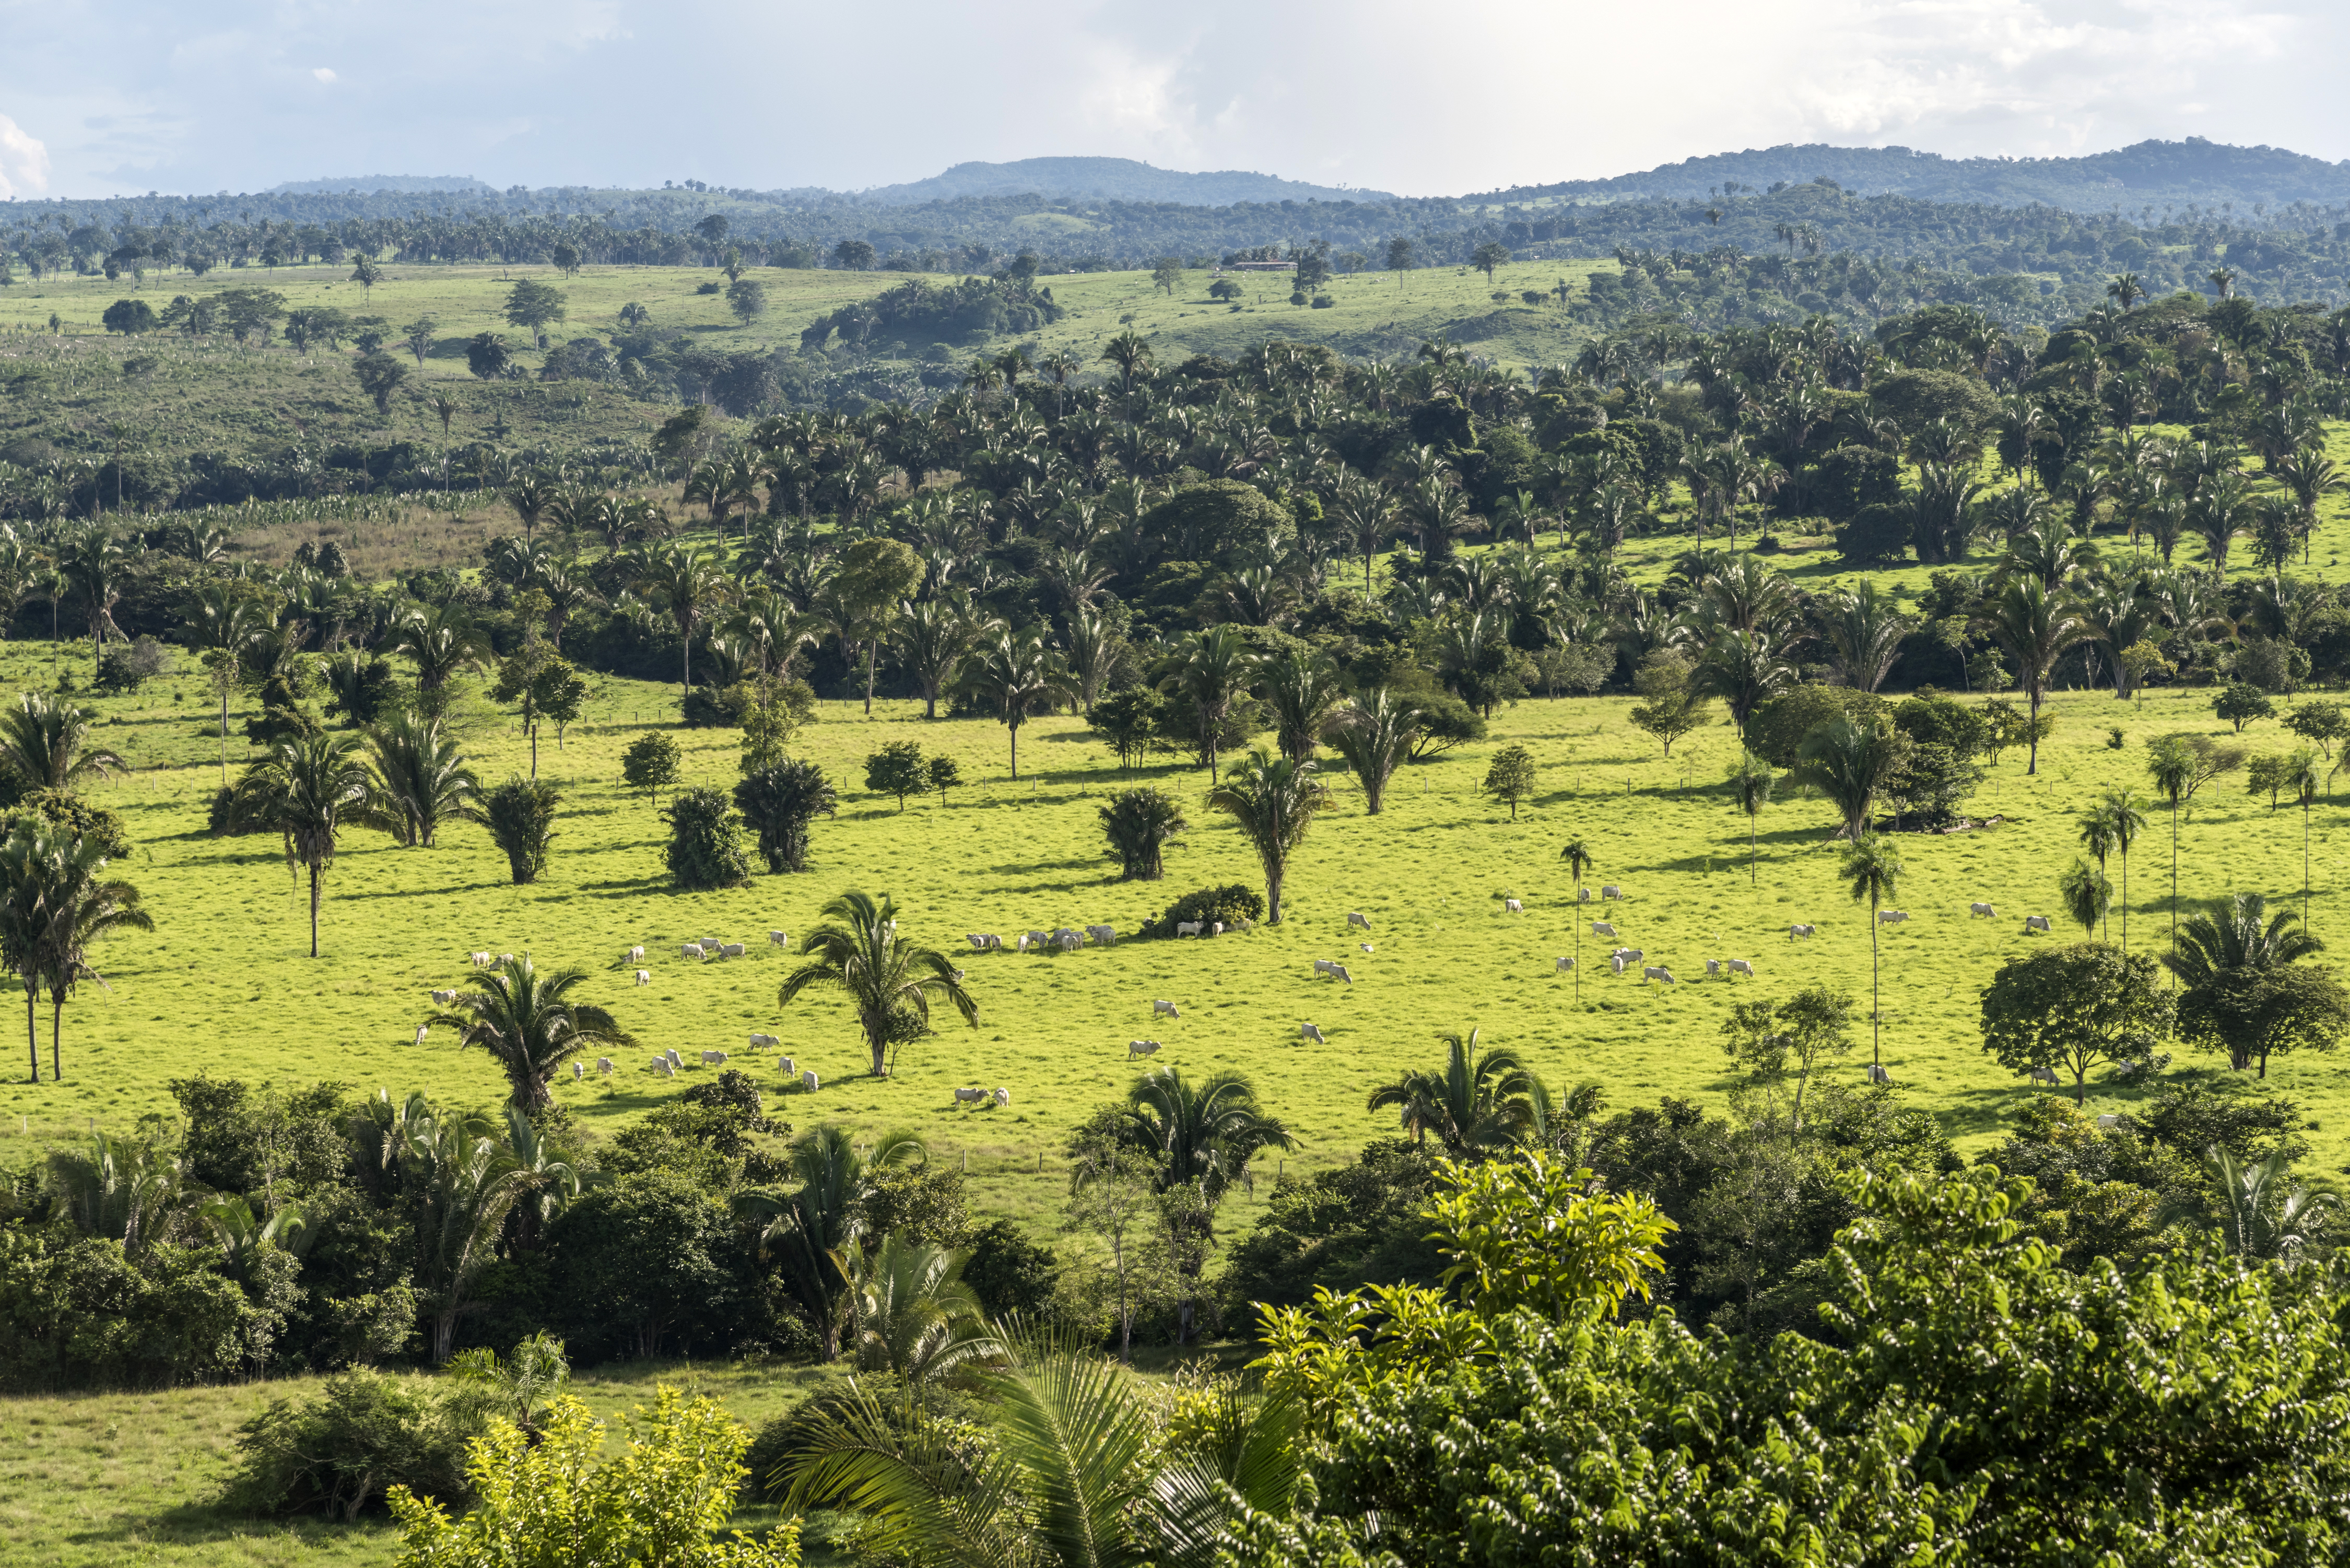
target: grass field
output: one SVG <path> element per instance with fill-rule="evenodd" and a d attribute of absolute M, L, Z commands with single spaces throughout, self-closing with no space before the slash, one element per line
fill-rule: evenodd
<path fill-rule="evenodd" d="M 1491 746 L 1521 741 L 1541 763 L 1539 795 L 1515 824 L 1477 793 L 1490 745 L 1408 770 L 1376 819 L 1347 781 L 1295 862 L 1284 925 L 1206 941 L 1133 942 L 1065 955 L 970 954 L 962 934 L 1106 922 L 1128 931 L 1181 890 L 1257 876 L 1235 831 L 1198 806 L 1162 885 L 1113 882 L 1095 810 L 1124 780 L 1076 719 L 1038 720 L 1023 732 L 1024 779 L 1010 783 L 1001 727 L 827 703 L 800 745 L 847 786 L 839 818 L 818 823 L 811 873 L 702 896 L 669 892 L 660 875 L 661 819 L 618 783 L 617 755 L 638 725 L 668 721 L 674 690 L 613 680 L 544 771 L 566 785 L 563 833 L 547 878 L 517 889 L 480 830 L 457 826 L 432 851 L 352 831 L 330 876 L 320 960 L 307 959 L 304 897 L 268 839 L 213 840 L 202 829 L 216 746 L 196 681 L 163 680 L 140 697 L 99 701 L 101 736 L 139 770 L 91 794 L 123 813 L 139 846 L 129 867 L 160 925 L 103 953 L 109 992 L 88 987 L 68 1011 L 65 1082 L 0 1085 L 0 1138 L 26 1155 L 42 1139 L 171 1110 L 166 1081 L 196 1071 L 290 1085 L 323 1078 L 487 1107 L 502 1092 L 487 1058 L 411 1038 L 433 987 L 463 982 L 467 950 L 532 951 L 542 964 L 580 966 L 641 1042 L 613 1078 L 559 1088 L 589 1127 L 614 1127 L 684 1089 L 644 1067 L 650 1049 L 741 1051 L 747 1032 L 772 1032 L 826 1086 L 779 1106 L 793 1123 L 914 1127 L 971 1172 L 974 1207 L 1042 1221 L 1061 1199 L 1064 1129 L 1132 1080 L 1124 1042 L 1152 1034 L 1185 1072 L 1244 1069 L 1305 1142 L 1293 1167 L 1336 1163 L 1390 1124 L 1361 1109 L 1371 1085 L 1432 1054 L 1436 1030 L 1477 1025 L 1562 1085 L 1596 1077 L 1618 1106 L 1677 1094 L 1719 1102 L 1726 1085 L 1714 1034 L 1731 1000 L 1821 981 L 1866 992 L 1868 923 L 1835 884 L 1826 806 L 1790 796 L 1762 816 L 1759 879 L 1749 884 L 1743 825 L 1717 784 L 1736 743 L 1723 725 L 1687 737 L 1669 762 L 1626 723 L 1621 700 L 1531 701 L 1496 713 Z M 2054 880 L 2073 852 L 2074 811 L 2106 784 L 2140 782 L 2145 735 L 2217 726 L 2196 693 L 2151 693 L 2142 705 L 2066 692 L 2036 779 L 2013 752 L 1991 772 L 1972 809 L 2009 819 L 1995 831 L 1902 839 L 1911 923 L 1884 932 L 1885 1055 L 1902 1087 L 1969 1147 L 1989 1140 L 2028 1092 L 1979 1053 L 1975 998 L 2002 956 L 2022 950 L 2022 914 L 2056 911 Z M 779 1012 L 774 993 L 787 961 L 764 933 L 806 930 L 823 899 L 850 886 L 896 896 L 910 935 L 963 952 L 983 1019 L 909 1047 L 891 1080 L 869 1079 L 844 1008 L 816 996 Z M 2298 895 L 2302 825 L 2234 785 L 2198 805 L 2181 833 L 2181 891 L 2190 898 L 2238 888 Z M 1577 915 L 1557 849 L 1575 833 L 1594 845 L 1623 939 L 1692 982 L 1669 989 L 1607 977 L 1586 932 L 1581 999 L 1553 961 L 1573 950 Z M 859 790 L 864 754 L 897 737 L 955 756 L 972 786 L 899 810 Z M 2316 1167 L 2349 1160 L 2341 1067 L 2320 1056 L 2277 1063 L 2271 1077 L 2321 1125 Z M 2131 945 L 2149 949 L 2166 937 L 2167 867 L 2160 823 L 2130 865 Z M 2345 921 L 2339 805 L 2328 802 L 2314 824 L 2315 929 L 2337 937 Z M 471 707 L 458 716 L 487 779 L 523 764 L 521 741 L 494 710 Z M 732 780 L 731 736 L 680 731 L 691 783 Z M 677 943 L 707 934 L 751 943 L 749 959 L 681 961 Z M 1008 1086 L 1010 1109 L 953 1112 L 951 1088 Z M 1754 959 L 1758 981 L 1701 983 L 1704 957 Z M 1197 802 L 1200 775 L 1165 766 L 1143 775 Z M 15 644 L 0 672 L 20 682 L 45 649 Z M 1370 917 L 1375 954 L 1359 953 L 1344 920 L 1356 909 Z M 621 953 L 641 942 L 654 983 L 634 989 Z M 1313 958 L 1345 958 L 1353 985 L 1312 979 Z M 2142 1091 L 2095 1089 L 2098 1108 L 2123 1109 Z M 1152 999 L 1176 1001 L 1183 1018 L 1152 1025 Z M 2282 732 L 2262 723 L 2247 739 L 2282 751 Z M 1793 921 L 1818 924 L 1815 942 L 1789 946 Z M 1965 918 L 1974 898 L 2000 905 L 1996 922 Z M 1300 1044 L 1302 1023 L 1318 1023 L 1328 1044 Z"/>

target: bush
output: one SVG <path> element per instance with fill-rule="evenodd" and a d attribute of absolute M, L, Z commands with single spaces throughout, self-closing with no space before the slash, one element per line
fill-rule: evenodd
<path fill-rule="evenodd" d="M 247 836 L 269 831 L 265 825 L 256 821 L 242 807 L 235 791 L 231 786 L 222 786 L 215 791 L 207 812 L 207 828 L 212 836 L 218 837 Z"/>
<path fill-rule="evenodd" d="M 1847 561 L 1863 566 L 1898 561 L 1909 545 L 1913 520 L 1910 507 L 1888 503 L 1874 503 L 1861 506 L 1835 534 L 1837 551 Z"/>
<path fill-rule="evenodd" d="M 683 723 L 691 728 L 716 728 L 733 727 L 738 722 L 738 717 L 720 689 L 705 683 L 690 688 L 683 700 L 681 712 Z"/>
<path fill-rule="evenodd" d="M 926 764 L 919 743 L 910 741 L 889 742 L 866 759 L 865 788 L 874 793 L 897 795 L 901 813 L 908 794 L 924 793 L 928 775 Z"/>
<path fill-rule="evenodd" d="M 750 879 L 751 869 L 725 794 L 716 789 L 702 788 L 681 791 L 663 812 L 673 826 L 664 859 L 673 883 L 681 890 L 697 891 L 743 885 Z"/>
<path fill-rule="evenodd" d="M 647 732 L 625 749 L 622 759 L 623 780 L 630 788 L 649 790 L 657 805 L 659 789 L 675 784 L 680 773 L 680 751 L 674 740 L 663 732 Z"/>
<path fill-rule="evenodd" d="M 969 1242 L 969 1256 L 962 1276 L 991 1322 L 1015 1315 L 1034 1321 L 1042 1319 L 1049 1310 L 1060 1265 L 1053 1249 L 1032 1242 L 1019 1226 L 1008 1220 L 997 1220 L 980 1231 Z"/>
<path fill-rule="evenodd" d="M 418 1494 L 454 1501 L 467 1501 L 471 1490 L 465 1471 L 465 1445 L 486 1423 L 482 1395 L 471 1389 L 445 1388 L 415 1379 L 358 1369 L 328 1378 L 315 1400 L 278 1399 L 239 1428 L 240 1468 L 225 1488 L 224 1501 L 253 1513 L 276 1513 L 323 1510 L 348 1521 L 396 1484 Z"/>
<path fill-rule="evenodd" d="M 797 873 L 806 871 L 809 828 L 816 815 L 834 815 L 837 794 L 816 763 L 803 759 L 754 771 L 734 787 L 733 798 L 746 824 L 755 832 L 758 847 L 772 874 Z"/>
<path fill-rule="evenodd" d="M 1158 880 L 1163 874 L 1164 845 L 1189 827 L 1177 799 L 1154 788 L 1141 787 L 1121 792 L 1098 812 L 1111 857 L 1120 861 L 1120 880 Z"/>
<path fill-rule="evenodd" d="M 100 654 L 94 689 L 103 692 L 124 693 L 137 691 L 146 681 L 165 672 L 169 661 L 162 646 L 152 637 L 141 636 L 127 646 L 109 647 Z"/>
<path fill-rule="evenodd" d="M 1483 740 L 1487 723 L 1464 700 L 1449 693 L 1427 693 L 1413 691 L 1410 697 L 1422 710 L 1419 737 L 1412 748 L 1410 761 L 1418 762 L 1463 744 Z"/>
<path fill-rule="evenodd" d="M 1137 934 L 1143 938 L 1173 938 L 1176 924 L 1201 921 L 1204 927 L 1220 921 L 1231 927 L 1244 919 L 1253 923 L 1263 919 L 1266 908 L 1263 894 L 1247 885 L 1236 884 L 1219 888 L 1203 887 L 1183 896 L 1164 911 L 1150 918 Z"/>
<path fill-rule="evenodd" d="M 2241 733 L 2247 722 L 2274 717 L 2275 709 L 2269 697 L 2257 687 L 2240 681 L 2232 681 L 2221 689 L 2214 698 L 2213 710 L 2218 718 L 2229 721 L 2236 732 Z"/>
<path fill-rule="evenodd" d="M 131 846 L 120 817 L 110 810 L 93 806 L 72 794 L 44 789 L 28 792 L 0 818 L 0 836 L 4 836 L 27 815 L 36 816 L 51 826 L 97 842 L 109 859 L 119 860 L 130 854 Z"/>
<path fill-rule="evenodd" d="M 552 826 L 561 796 L 551 782 L 511 778 L 484 794 L 476 816 L 508 859 L 514 885 L 534 883 L 546 863 L 552 837 L 556 836 Z"/>

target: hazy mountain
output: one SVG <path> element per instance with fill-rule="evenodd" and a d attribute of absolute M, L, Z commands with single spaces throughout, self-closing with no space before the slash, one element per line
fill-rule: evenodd
<path fill-rule="evenodd" d="M 1573 200 L 1700 199 L 1727 182 L 1758 189 L 1826 179 L 1860 194 L 1895 193 L 1938 202 L 1981 202 L 2010 206 L 2041 202 L 2079 212 L 2225 202 L 2279 205 L 2301 202 L 2330 206 L 2350 202 L 2350 162 L 2336 164 L 2270 146 L 2237 147 L 2190 138 L 2183 141 L 2147 140 L 2115 151 L 2071 158 L 1955 160 L 1899 147 L 1864 149 L 1813 144 L 1720 153 L 1607 179 L 1517 187 L 1469 200 L 1515 202 L 1547 197 Z"/>
<path fill-rule="evenodd" d="M 1190 172 L 1162 169 L 1132 160 L 1098 157 L 1040 157 L 1002 163 L 974 161 L 957 164 L 932 178 L 864 192 L 866 197 L 899 206 L 964 197 L 996 197 L 1031 194 L 1203 206 L 1224 206 L 1241 202 L 1274 203 L 1284 201 L 1390 201 L 1391 193 L 1316 185 L 1250 171 Z"/>
<path fill-rule="evenodd" d="M 271 193 L 319 195 L 342 194 L 354 191 L 365 194 L 389 192 L 404 194 L 441 192 L 491 192 L 494 188 L 475 178 L 453 176 L 372 175 L 355 177 L 288 182 L 271 187 Z"/>

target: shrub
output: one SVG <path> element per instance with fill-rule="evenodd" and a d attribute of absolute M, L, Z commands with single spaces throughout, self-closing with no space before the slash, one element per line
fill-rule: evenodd
<path fill-rule="evenodd" d="M 925 762 L 919 743 L 909 741 L 890 742 L 867 757 L 865 784 L 870 792 L 897 795 L 902 813 L 907 794 L 923 793 L 928 775 Z"/>
<path fill-rule="evenodd" d="M 130 853 L 131 846 L 120 816 L 109 810 L 91 805 L 78 796 L 61 791 L 37 790 L 27 793 L 0 818 L 0 836 L 4 836 L 27 815 L 34 815 L 56 828 L 96 841 L 108 859 L 119 860 Z"/>
<path fill-rule="evenodd" d="M 267 826 L 255 820 L 243 808 L 234 788 L 224 785 L 215 791 L 207 812 L 207 829 L 213 837 L 247 836 L 268 831 Z"/>
<path fill-rule="evenodd" d="M 1859 566 L 1873 566 L 1900 560 L 1908 547 L 1912 527 L 1911 508 L 1902 504 L 1880 502 L 1860 506 L 1847 521 L 1836 528 L 1835 537 L 1837 552 L 1848 562 Z"/>
<path fill-rule="evenodd" d="M 1188 829 L 1178 800 L 1159 790 L 1146 787 L 1123 791 L 1098 811 L 1111 857 L 1121 862 L 1120 880 L 1158 880 L 1163 876 L 1163 850 L 1168 841 Z"/>
<path fill-rule="evenodd" d="M 98 691 L 115 694 L 137 691 L 146 681 L 165 672 L 169 661 L 162 646 L 152 637 L 141 636 L 127 646 L 106 648 L 99 659 L 95 686 Z"/>
<path fill-rule="evenodd" d="M 927 778 L 930 788 L 940 794 L 943 803 L 950 789 L 961 787 L 962 782 L 957 763 L 951 757 L 941 755 L 930 758 L 927 766 Z"/>
<path fill-rule="evenodd" d="M 720 689 L 708 684 L 691 687 L 683 699 L 681 709 L 682 721 L 689 728 L 732 727 L 737 723 L 738 717 Z"/>
<path fill-rule="evenodd" d="M 1145 922 L 1138 936 L 1148 938 L 1173 938 L 1177 924 L 1201 920 L 1204 926 L 1220 921 L 1229 926 L 1243 919 L 1254 923 L 1263 919 L 1266 907 L 1262 892 L 1243 884 L 1232 884 L 1220 888 L 1204 887 L 1185 895 L 1162 912 Z"/>
<path fill-rule="evenodd" d="M 745 822 L 755 833 L 759 850 L 772 874 L 796 873 L 806 871 L 809 827 L 816 815 L 834 815 L 837 794 L 819 767 L 809 760 L 788 761 L 751 773 L 734 787 L 733 798 Z"/>
<path fill-rule="evenodd" d="M 475 815 L 509 862 L 514 885 L 532 884 L 545 867 L 554 833 L 552 825 L 561 796 L 551 783 L 515 776 L 484 793 Z"/>
<path fill-rule="evenodd" d="M 422 1495 L 462 1502 L 471 1495 L 464 1467 L 466 1441 L 483 1429 L 484 1415 L 480 1393 L 356 1369 L 327 1379 L 317 1397 L 305 1401 L 280 1398 L 240 1427 L 236 1443 L 241 1463 L 225 1488 L 224 1501 L 253 1513 L 275 1513 L 323 1510 L 348 1521 L 394 1485 Z"/>
<path fill-rule="evenodd" d="M 1017 1224 L 1008 1220 L 996 1220 L 977 1232 L 969 1242 L 969 1256 L 962 1276 L 991 1322 L 1015 1315 L 1033 1320 L 1045 1317 L 1052 1302 L 1059 1262 L 1053 1249 L 1032 1242 Z"/>
<path fill-rule="evenodd" d="M 674 884 L 682 890 L 696 891 L 742 885 L 750 879 L 751 871 L 725 794 L 715 789 L 701 788 L 679 792 L 663 813 L 672 825 L 664 861 Z"/>
<path fill-rule="evenodd" d="M 679 776 L 680 754 L 676 742 L 665 732 L 655 731 L 643 734 L 624 751 L 622 761 L 623 780 L 630 788 L 649 790 L 656 805 L 660 788 L 673 784 Z"/>

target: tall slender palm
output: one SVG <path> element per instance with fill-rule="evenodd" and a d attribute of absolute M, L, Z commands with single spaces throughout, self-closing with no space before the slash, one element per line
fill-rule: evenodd
<path fill-rule="evenodd" d="M 454 738 L 445 733 L 439 720 L 419 712 L 401 712 L 366 732 L 372 770 L 371 801 L 387 830 L 403 846 L 432 847 L 441 824 L 463 816 L 481 787 Z"/>
<path fill-rule="evenodd" d="M 574 1057 L 596 1046 L 626 1047 L 635 1043 L 606 1009 L 574 1000 L 570 993 L 589 978 L 584 970 L 539 972 L 528 953 L 505 959 L 481 974 L 482 992 L 461 993 L 452 1008 L 431 1020 L 459 1031 L 459 1048 L 481 1047 L 494 1057 L 510 1083 L 509 1103 L 532 1116 L 554 1104 L 547 1077 Z"/>
<path fill-rule="evenodd" d="M 1846 846 L 1838 871 L 1856 901 L 1866 901 L 1869 907 L 1872 946 L 1872 1066 L 1881 1067 L 1881 978 L 1878 912 L 1897 893 L 1903 868 L 1898 849 L 1888 838 L 1865 831 Z"/>
<path fill-rule="evenodd" d="M 2297 747 L 2285 760 L 2282 779 L 2284 788 L 2292 794 L 2303 813 L 2304 890 L 2303 921 L 2304 928 L 2309 927 L 2311 889 L 2310 850 L 2311 813 L 2323 786 L 2324 775 L 2319 768 L 2319 753 L 2310 746 Z"/>
<path fill-rule="evenodd" d="M 1311 760 L 1326 724 L 1347 698 L 1336 667 L 1316 652 L 1287 651 L 1263 665 L 1264 698 L 1273 713 L 1277 745 L 1283 754 L 1297 763 Z"/>
<path fill-rule="evenodd" d="M 1412 1068 L 1371 1091 L 1367 1110 L 1399 1109 L 1403 1127 L 1419 1143 L 1432 1130 L 1451 1158 L 1461 1158 L 1515 1142 L 1531 1125 L 1538 1082 L 1518 1054 L 1500 1046 L 1479 1052 L 1480 1030 L 1439 1034 L 1447 1048 L 1444 1064 L 1436 1070 Z"/>
<path fill-rule="evenodd" d="M 970 1027 L 977 1028 L 978 1005 L 945 953 L 899 940 L 896 907 L 887 894 L 878 900 L 856 889 L 832 898 L 818 911 L 822 923 L 804 936 L 799 950 L 806 961 L 785 978 L 778 991 L 778 1005 L 786 1006 L 812 986 L 836 987 L 846 993 L 869 1050 L 872 1076 L 887 1076 L 897 1046 L 930 1032 L 931 1002 L 934 995 L 949 1002 Z"/>
<path fill-rule="evenodd" d="M 785 1165 L 796 1187 L 786 1195 L 755 1191 L 738 1194 L 732 1204 L 737 1213 L 758 1223 L 760 1255 L 777 1257 L 782 1280 L 818 1334 L 827 1361 L 839 1355 L 843 1311 L 851 1287 L 851 1252 L 864 1232 L 866 1205 L 877 1170 L 927 1161 L 927 1151 L 920 1139 L 906 1134 L 884 1135 L 866 1155 L 860 1155 L 847 1128 L 826 1124 L 803 1134 L 790 1147 Z"/>
<path fill-rule="evenodd" d="M 2102 803 L 2083 813 L 2079 820 L 2079 841 L 2095 859 L 2098 871 L 2102 874 L 2109 855 L 2115 851 L 2114 826 L 2109 814 Z"/>
<path fill-rule="evenodd" d="M 1346 762 L 1364 789 L 1367 815 L 1380 814 L 1386 790 L 1394 772 L 1409 757 L 1419 738 L 1425 712 L 1417 703 L 1383 687 L 1366 699 L 1358 696 L 1334 713 L 1326 728 L 1326 738 Z"/>
<path fill-rule="evenodd" d="M 239 808 L 248 821 L 280 831 L 288 865 L 307 870 L 309 897 L 310 957 L 318 957 L 317 934 L 324 874 L 334 859 L 338 835 L 344 826 L 367 816 L 371 794 L 368 770 L 356 757 L 359 743 L 357 736 L 323 734 L 283 739 L 250 768 L 236 786 Z"/>
<path fill-rule="evenodd" d="M 1074 701 L 1076 693 L 1059 660 L 1045 649 L 1039 636 L 1002 631 L 963 667 L 962 684 L 971 693 L 993 709 L 1009 732 L 1012 779 L 1017 783 L 1017 732 L 1033 713 L 1051 711 L 1061 702 Z"/>
<path fill-rule="evenodd" d="M 265 618 L 240 583 L 213 581 L 201 584 L 191 597 L 183 623 L 192 644 L 205 650 L 220 703 L 220 763 L 223 784 L 226 784 L 226 734 L 230 692 L 235 686 L 245 645 Z"/>
<path fill-rule="evenodd" d="M 1759 851 L 1757 832 L 1760 811 L 1769 803 L 1776 777 L 1769 763 L 1750 752 L 1742 752 L 1739 761 L 1731 766 L 1728 777 L 1732 794 L 1750 824 L 1750 886 L 1759 886 Z"/>
<path fill-rule="evenodd" d="M 1212 780 L 1219 773 L 1219 732 L 1234 702 L 1243 697 L 1257 672 L 1260 659 L 1241 628 L 1221 623 L 1190 634 L 1177 646 L 1163 686 L 1192 707 L 1198 722 L 1201 754 Z"/>
<path fill-rule="evenodd" d="M 2127 950 L 2127 926 L 2129 909 L 2127 888 L 2127 865 L 2130 849 L 2147 824 L 2138 795 L 2126 787 L 2107 791 L 2095 809 L 2104 821 L 2104 835 L 2121 861 L 2121 887 L 2119 901 L 2123 915 L 2122 948 Z"/>
<path fill-rule="evenodd" d="M 55 835 L 43 901 L 47 919 L 43 942 L 45 979 L 52 1006 L 52 1080 L 61 1079 L 61 1022 L 63 1007 L 85 978 L 105 985 L 104 978 L 90 961 L 89 947 L 97 939 L 120 930 L 152 931 L 155 922 L 141 906 L 140 890 L 129 882 L 103 875 L 108 863 L 105 845 L 90 836 Z"/>
<path fill-rule="evenodd" d="M 91 714 L 68 702 L 36 691 L 27 691 L 14 707 L 0 711 L 0 766 L 28 788 L 69 791 L 82 782 L 127 770 L 128 764 L 113 751 L 88 746 Z"/>
<path fill-rule="evenodd" d="M 73 529 L 60 540 L 56 555 L 57 566 L 74 590 L 81 596 L 92 641 L 94 664 L 105 635 L 123 636 L 110 612 L 120 601 L 127 581 L 129 558 L 123 545 L 104 524 L 92 520 Z"/>
<path fill-rule="evenodd" d="M 1585 878 L 1596 863 L 1583 837 L 1578 836 L 1570 839 L 1561 853 L 1561 858 L 1567 862 L 1576 890 L 1576 902 L 1579 909 L 1583 900 Z M 1575 992 L 1578 1004 L 1580 977 L 1579 950 L 1581 921 L 1578 918 L 1572 924 L 1575 944 Z"/>
<path fill-rule="evenodd" d="M 1839 590 L 1825 597 L 1819 616 L 1820 633 L 1829 646 L 1839 680 L 1847 687 L 1872 692 L 1880 686 L 1899 657 L 1901 646 L 1916 623 L 1901 612 L 1897 600 L 1873 578 L 1864 578 L 1857 589 Z"/>
<path fill-rule="evenodd" d="M 1316 780 L 1317 765 L 1312 762 L 1297 763 L 1256 748 L 1209 793 L 1207 805 L 1232 816 L 1257 852 L 1266 882 L 1268 923 L 1278 924 L 1282 919 L 1282 892 L 1290 854 L 1305 838 L 1313 817 L 1329 803 L 1328 790 Z"/>
<path fill-rule="evenodd" d="M 723 591 L 724 580 L 716 565 L 701 552 L 685 545 L 672 545 L 650 554 L 638 563 L 634 576 L 638 590 L 671 617 L 681 635 L 681 696 L 691 691 L 691 650 L 695 629 L 711 617 Z"/>
<path fill-rule="evenodd" d="M 2170 819 L 2171 877 L 2170 909 L 2171 920 L 2171 962 L 2178 956 L 2178 826 L 2180 806 L 2197 784 L 2199 760 L 2182 736 L 2164 736 L 2150 743 L 2147 764 L 2149 775 L 2157 792 L 2168 805 Z"/>
<path fill-rule="evenodd" d="M 47 896 L 54 855 L 51 830 L 44 819 L 28 813 L 0 845 L 0 961 L 21 984 L 26 994 L 30 1083 L 38 1084 L 36 1006 L 44 979 L 47 919 Z"/>
<path fill-rule="evenodd" d="M 1984 623 L 1991 634 L 2018 661 L 2020 678 L 2029 700 L 2032 728 L 2027 774 L 2036 774 L 2040 709 L 2057 658 L 2075 644 L 2095 635 L 2090 624 L 2064 590 L 2052 590 L 2036 576 L 2022 576 L 2012 578 L 1985 609 Z"/>

